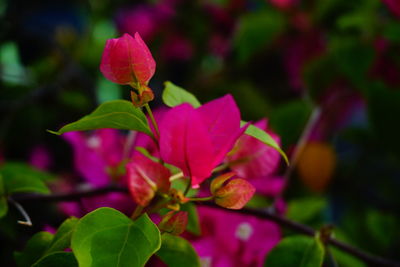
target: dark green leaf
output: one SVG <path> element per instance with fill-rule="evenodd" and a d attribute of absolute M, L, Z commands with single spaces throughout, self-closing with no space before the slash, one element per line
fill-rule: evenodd
<path fill-rule="evenodd" d="M 79 220 L 75 217 L 71 217 L 64 221 L 58 229 L 56 234 L 55 234 L 53 239 L 46 252 L 46 254 L 53 253 L 51 252 L 61 251 L 65 249 L 70 247 L 72 233 L 74 230 Z"/>
<path fill-rule="evenodd" d="M 200 235 L 201 233 L 198 214 L 197 210 L 196 205 L 190 202 L 181 205 L 181 210 L 183 211 L 187 211 L 188 213 L 188 223 L 186 229 L 188 231 L 196 235 Z"/>
<path fill-rule="evenodd" d="M 166 264 L 171 267 L 185 267 L 189 266 L 193 267 L 200 266 L 199 258 L 191 244 L 185 239 L 181 237 L 168 234 L 167 232 L 162 235 L 162 244 L 160 250 L 156 254 Z"/>
<path fill-rule="evenodd" d="M 111 267 L 116 266 L 120 267 L 125 266 L 143 266 L 151 256 L 160 248 L 161 242 L 160 233 L 158 229 L 145 213 L 138 219 L 133 221 L 115 209 L 107 208 L 100 208 L 82 217 L 77 225 L 72 237 L 72 248 L 80 267 L 93 266 L 107 266 Z"/>
<path fill-rule="evenodd" d="M 321 214 L 325 207 L 326 207 L 327 203 L 325 199 L 321 197 L 304 197 L 306 198 L 295 199 L 289 202 L 286 216 L 290 219 L 298 222 L 307 223 L 314 219 Z"/>
<path fill-rule="evenodd" d="M 34 192 L 46 194 L 49 193 L 49 190 L 43 181 L 51 179 L 52 176 L 46 173 L 39 170 L 33 168 L 28 165 L 23 163 L 12 162 L 8 162 L 0 167 L 0 173 L 3 177 L 3 181 L 5 194 L 9 194 L 25 192 Z"/>
<path fill-rule="evenodd" d="M 44 257 L 34 264 L 32 267 L 78 267 L 78 263 L 73 253 L 69 252 L 54 252 Z"/>
<path fill-rule="evenodd" d="M 26 267 L 30 266 L 36 262 L 44 253 L 47 249 L 52 241 L 53 235 L 48 232 L 39 232 L 32 237 L 27 243 L 24 249 L 20 252 L 15 252 L 14 255 L 16 262 L 19 267 Z"/>
<path fill-rule="evenodd" d="M 49 131 L 56 134 L 62 134 L 66 132 L 92 130 L 104 128 L 109 128 L 127 130 L 133 130 L 145 133 L 151 136 L 152 135 L 146 117 L 140 108 L 135 108 L 131 102 L 123 100 L 112 100 L 114 101 L 109 101 L 102 104 L 90 114 L 75 122 L 69 124 L 63 127 L 57 132 Z"/>
<path fill-rule="evenodd" d="M 264 266 L 273 267 L 277 266 L 282 267 L 290 267 L 294 266 L 303 267 L 315 267 L 322 266 L 324 255 L 324 250 L 323 246 L 320 241 L 315 238 L 308 237 L 304 236 L 292 236 L 283 239 L 268 255 L 265 262 Z"/>
<path fill-rule="evenodd" d="M 259 140 L 265 144 L 273 148 L 279 152 L 282 156 L 287 164 L 289 165 L 289 163 L 288 159 L 286 155 L 276 142 L 268 133 L 261 129 L 251 124 L 248 127 L 244 133 L 255 138 Z M 242 121 L 241 124 L 243 125 L 247 122 Z"/>
<path fill-rule="evenodd" d="M 168 81 L 164 83 L 165 87 L 162 96 L 163 101 L 167 106 L 172 107 L 179 105 L 183 103 L 188 103 L 192 105 L 192 106 L 196 108 L 201 106 L 201 104 L 194 95 L 182 88 L 178 86 L 177 86 L 171 82 Z"/>
<path fill-rule="evenodd" d="M 5 194 L 5 192 L 3 180 L 1 173 L 0 176 L 0 218 L 6 215 L 8 210 L 7 198 Z"/>
<path fill-rule="evenodd" d="M 234 39 L 234 45 L 238 58 L 240 62 L 245 62 L 253 55 L 261 50 L 266 48 L 268 44 L 274 40 L 284 28 L 285 22 L 284 18 L 281 13 L 271 9 L 265 9 L 257 12 L 248 13 L 240 18 L 238 30 Z"/>

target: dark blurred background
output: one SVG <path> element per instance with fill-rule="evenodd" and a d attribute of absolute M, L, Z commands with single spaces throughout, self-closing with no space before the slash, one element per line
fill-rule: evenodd
<path fill-rule="evenodd" d="M 0 161 L 18 161 L 31 162 L 38 151 L 46 159 L 43 168 L 58 175 L 72 172 L 72 149 L 62 138 L 48 133 L 46 129 L 54 130 L 87 114 L 104 101 L 130 97 L 128 88 L 111 83 L 100 75 L 99 64 L 105 41 L 125 33 L 139 32 L 150 48 L 157 63 L 156 73 L 149 85 L 160 99 L 164 81 L 168 80 L 192 92 L 203 102 L 228 93 L 233 94 L 246 120 L 256 121 L 264 117 L 268 118 L 270 128 L 280 135 L 284 149 L 292 159 L 293 172 L 287 172 L 283 163 L 281 173 L 291 179 L 284 195 L 288 217 L 317 228 L 328 223 L 334 224 L 337 237 L 365 250 L 387 257 L 400 259 L 400 234 L 398 230 L 400 209 L 399 187 L 400 183 L 400 3 L 388 0 L 208 0 L 90 1 L 0 0 Z M 1 228 L 2 242 L 12 242 L 18 247 L 22 243 L 16 239 L 24 230 L 18 226 L 12 227 L 3 220 Z M 340 266 L 364 266 L 352 258 L 337 252 Z M 159 99 L 151 105 L 161 105 Z"/>

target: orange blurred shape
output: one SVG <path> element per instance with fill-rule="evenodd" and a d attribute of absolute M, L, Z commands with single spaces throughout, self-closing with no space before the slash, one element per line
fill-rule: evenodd
<path fill-rule="evenodd" d="M 302 181 L 311 191 L 320 193 L 324 191 L 328 185 L 333 175 L 334 170 L 336 165 L 336 156 L 335 152 L 333 148 L 330 144 L 322 142 L 311 142 L 306 144 L 301 153 L 299 157 L 297 165 L 297 169 L 299 176 Z"/>

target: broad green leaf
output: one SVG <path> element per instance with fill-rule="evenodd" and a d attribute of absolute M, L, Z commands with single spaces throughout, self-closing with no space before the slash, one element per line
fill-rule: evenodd
<path fill-rule="evenodd" d="M 324 248 L 321 242 L 317 238 L 313 238 L 305 236 L 291 236 L 284 239 L 268 254 L 264 266 L 273 267 L 290 267 L 294 266 L 303 267 L 315 267 L 322 266 L 323 261 L 324 257 Z"/>
<path fill-rule="evenodd" d="M 54 266 L 61 267 L 78 267 L 78 263 L 73 253 L 69 252 L 54 252 L 44 257 L 34 264 L 33 263 L 32 267 L 56 267 Z"/>
<path fill-rule="evenodd" d="M 46 254 L 50 254 L 50 253 L 58 251 L 62 251 L 67 248 L 70 247 L 71 239 L 72 234 L 79 220 L 75 217 L 71 217 L 64 221 L 58 229 L 49 247 L 46 252 Z"/>
<path fill-rule="evenodd" d="M 181 210 L 184 211 L 188 212 L 188 223 L 186 229 L 188 231 L 194 234 L 199 236 L 201 233 L 201 229 L 200 227 L 198 214 L 197 209 L 195 204 L 191 202 L 189 202 L 182 205 L 181 206 Z"/>
<path fill-rule="evenodd" d="M 69 124 L 63 127 L 57 132 L 49 131 L 52 133 L 57 134 L 61 134 L 72 131 L 79 131 L 92 130 L 104 128 L 109 128 L 127 130 L 133 130 L 145 133 L 152 136 L 146 117 L 140 108 L 135 108 L 131 102 L 123 100 L 112 100 L 114 101 L 109 101 L 102 104 L 90 114 L 75 122 Z"/>
<path fill-rule="evenodd" d="M 14 257 L 18 266 L 21 267 L 25 267 L 30 266 L 36 262 L 44 253 L 47 249 L 52 241 L 53 237 L 52 233 L 46 232 L 39 232 L 32 237 L 27 243 L 24 249 L 20 252 L 14 252 Z"/>
<path fill-rule="evenodd" d="M 286 216 L 290 219 L 298 222 L 307 223 L 319 216 L 320 216 L 323 210 L 327 206 L 327 202 L 324 198 L 320 197 L 307 197 L 295 199 L 289 202 Z"/>
<path fill-rule="evenodd" d="M 77 225 L 72 237 L 72 248 L 80 267 L 93 266 L 107 266 L 111 267 L 116 266 L 120 267 L 125 266 L 143 266 L 151 256 L 160 248 L 161 242 L 160 233 L 158 229 L 145 213 L 138 219 L 133 221 L 115 209 L 107 208 L 100 208 L 82 217 Z"/>
<path fill-rule="evenodd" d="M 265 144 L 273 148 L 279 152 L 282 156 L 287 164 L 289 165 L 289 163 L 288 159 L 286 155 L 276 142 L 268 133 L 261 129 L 251 124 L 250 124 L 248 128 L 246 129 L 245 134 L 249 135 L 259 140 Z M 246 122 L 242 121 L 241 124 L 242 125 L 246 124 Z"/>
<path fill-rule="evenodd" d="M 168 234 L 167 232 L 162 235 L 162 244 L 160 250 L 155 254 L 165 263 L 169 266 L 174 267 L 188 267 L 186 266 L 196 267 L 196 266 L 200 267 L 200 263 L 199 258 L 197 254 L 191 244 L 185 239 L 181 237 Z"/>
<path fill-rule="evenodd" d="M 4 187 L 2 175 L 0 173 L 0 218 L 6 215 L 8 210 L 7 197 L 5 196 L 5 192 Z"/>
<path fill-rule="evenodd" d="M 164 83 L 165 87 L 162 96 L 163 101 L 167 106 L 172 107 L 179 105 L 183 103 L 188 103 L 192 105 L 192 106 L 196 108 L 201 106 L 201 104 L 194 95 L 182 88 L 178 86 L 177 86 L 171 82 L 168 81 Z"/>
<path fill-rule="evenodd" d="M 2 175 L 5 194 L 10 195 L 8 194 L 27 192 L 33 192 L 46 194 L 49 193 L 49 190 L 43 181 L 51 179 L 52 176 L 42 171 L 33 168 L 23 163 L 13 162 L 8 162 L 0 167 L 0 174 Z"/>

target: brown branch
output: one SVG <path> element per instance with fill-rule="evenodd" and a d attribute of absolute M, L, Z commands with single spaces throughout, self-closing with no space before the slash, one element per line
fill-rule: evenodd
<path fill-rule="evenodd" d="M 87 197 L 105 194 L 111 192 L 121 192 L 128 193 L 127 189 L 116 185 L 94 189 L 89 189 L 68 193 L 63 193 L 47 195 L 35 194 L 24 194 L 14 195 L 13 199 L 18 202 L 33 201 L 56 202 L 69 201 L 76 201 L 82 198 Z M 232 210 L 224 209 L 225 211 L 249 215 L 272 221 L 284 227 L 309 236 L 314 236 L 317 232 L 312 228 L 288 219 L 283 216 L 275 214 L 275 213 L 268 210 L 263 210 L 248 208 L 244 208 L 239 210 Z M 370 266 L 375 266 L 400 267 L 400 262 L 395 261 L 370 254 L 333 238 L 329 238 L 327 243 L 340 249 L 362 260 Z M 210 201 L 203 202 L 198 202 L 198 204 L 216 208 L 222 208 Z"/>

